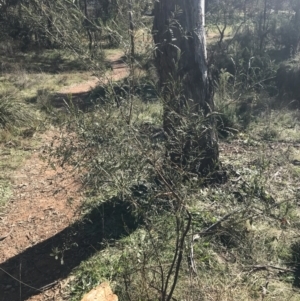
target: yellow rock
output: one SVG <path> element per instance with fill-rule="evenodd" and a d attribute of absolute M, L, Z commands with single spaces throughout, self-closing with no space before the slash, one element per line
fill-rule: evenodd
<path fill-rule="evenodd" d="M 88 293 L 84 295 L 81 301 L 118 301 L 118 299 L 117 295 L 113 294 L 113 293 L 108 282 L 104 282 L 92 290 Z"/>

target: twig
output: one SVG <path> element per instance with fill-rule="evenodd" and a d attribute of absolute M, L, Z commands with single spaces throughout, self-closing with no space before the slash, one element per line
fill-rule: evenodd
<path fill-rule="evenodd" d="M 268 210 L 270 210 L 274 208 L 279 207 L 281 204 L 289 202 L 295 200 L 292 198 L 290 199 L 286 199 L 282 201 L 278 202 L 276 202 L 270 206 L 269 205 Z M 257 213 L 256 213 L 249 217 L 252 218 L 253 219 L 266 213 L 266 210 L 261 209 L 256 207 L 251 208 L 261 212 Z M 279 218 L 273 214 L 269 214 L 269 217 L 274 218 L 272 219 L 278 220 Z M 239 221 L 242 222 L 250 218 L 248 217 Z"/>
<path fill-rule="evenodd" d="M 39 290 L 43 292 L 51 288 L 60 282 L 57 280 L 53 282 L 46 285 L 45 285 L 39 289 Z"/>
<path fill-rule="evenodd" d="M 220 224 L 236 213 L 242 211 L 242 208 L 237 208 L 237 209 L 231 212 L 224 216 L 215 223 L 203 231 L 199 232 L 193 236 L 192 240 L 194 241 L 199 238 L 203 235 L 207 235 L 208 234 Z"/>
<path fill-rule="evenodd" d="M 19 275 L 19 278 L 21 282 L 22 276 L 22 264 L 20 259 Z M 22 297 L 22 286 L 20 281 L 20 286 L 19 290 L 20 296 L 20 301 L 21 301 Z"/>
<path fill-rule="evenodd" d="M 9 233 L 5 234 L 5 235 L 0 237 L 0 241 L 2 241 L 8 237 L 12 232 L 13 230 L 13 226 Z"/>
<path fill-rule="evenodd" d="M 0 266 L 0 270 L 6 274 L 14 280 L 18 282 L 18 283 L 23 285 L 34 290 L 39 292 L 43 292 L 47 290 L 52 287 L 58 283 L 60 282 L 57 280 L 53 282 L 43 286 L 44 287 L 38 288 L 34 287 L 27 284 L 19 279 L 18 279 L 12 275 L 2 268 Z"/>
<path fill-rule="evenodd" d="M 251 266 L 244 267 L 247 269 L 253 269 L 249 272 L 253 272 L 261 270 L 275 269 L 278 270 L 285 272 L 295 272 L 295 269 L 293 269 L 283 268 L 271 265 L 255 265 Z"/>
<path fill-rule="evenodd" d="M 185 239 L 190 229 L 191 224 L 192 220 L 192 217 L 189 211 L 186 208 L 186 213 L 188 216 L 188 221 L 183 233 L 182 234 L 180 238 L 178 247 L 179 249 L 177 260 L 175 268 L 175 273 L 171 289 L 166 300 L 169 301 L 172 299 L 172 296 L 177 283 L 179 274 L 179 270 L 181 266 L 181 262 L 182 260 L 184 247 Z M 172 272 L 171 268 L 170 271 L 171 272 Z"/>
<path fill-rule="evenodd" d="M 154 286 L 152 285 L 154 284 L 149 283 L 150 288 L 151 287 L 160 293 L 161 293 L 161 290 Z M 177 301 L 178 301 L 176 298 L 172 297 L 171 298 L 172 300 Z"/>
<path fill-rule="evenodd" d="M 194 240 L 192 240 L 190 244 L 190 249 L 189 262 L 191 270 L 193 271 L 195 275 L 198 275 L 197 270 L 197 269 L 194 258 Z"/>
<path fill-rule="evenodd" d="M 0 270 L 16 281 L 21 284 L 23 284 L 23 285 L 32 289 L 36 291 L 43 292 L 43 290 L 39 289 L 36 288 L 27 284 L 13 276 L 9 273 L 0 267 Z"/>

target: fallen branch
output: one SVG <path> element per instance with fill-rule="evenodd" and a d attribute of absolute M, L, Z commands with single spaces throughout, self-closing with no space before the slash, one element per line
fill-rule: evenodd
<path fill-rule="evenodd" d="M 268 271 L 270 269 L 274 269 L 284 272 L 295 272 L 295 269 L 283 268 L 271 265 L 255 265 L 251 266 L 244 267 L 247 269 L 253 269 L 250 272 L 250 273 L 255 272 L 261 270 L 266 270 Z"/>
<path fill-rule="evenodd" d="M 194 241 L 198 239 L 202 236 L 210 234 L 212 231 L 213 230 L 224 221 L 226 220 L 233 215 L 238 212 L 242 211 L 242 208 L 237 208 L 237 209 L 231 212 L 224 216 L 219 220 L 215 223 L 213 224 L 203 231 L 199 232 L 192 237 L 192 241 Z"/>

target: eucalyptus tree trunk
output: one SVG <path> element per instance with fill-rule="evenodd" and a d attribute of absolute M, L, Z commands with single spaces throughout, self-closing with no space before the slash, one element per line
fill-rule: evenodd
<path fill-rule="evenodd" d="M 153 38 L 156 45 L 155 60 L 164 102 L 164 130 L 168 137 L 167 146 L 168 153 L 174 163 L 178 164 L 190 171 L 198 174 L 207 175 L 217 169 L 219 165 L 219 157 L 217 136 L 215 128 L 213 93 L 212 83 L 209 76 L 207 61 L 205 26 L 205 0 L 161 0 L 156 2 L 154 10 Z"/>
<path fill-rule="evenodd" d="M 295 41 L 293 46 L 293 50 L 294 54 L 298 53 L 299 49 L 300 41 L 300 35 L 299 31 L 300 25 L 300 3 L 298 2 L 295 6 L 294 8 L 295 12 L 294 23 L 294 27 L 296 30 L 297 35 L 296 33 Z"/>
<path fill-rule="evenodd" d="M 91 23 L 89 19 L 88 12 L 88 8 L 87 10 L 88 5 L 88 1 L 86 0 L 84 0 L 84 12 L 85 18 L 84 23 L 83 23 L 86 28 L 87 33 L 89 40 L 89 50 L 92 57 L 93 57 L 93 52 L 92 54 L 93 46 L 93 39 L 90 27 L 91 27 Z"/>

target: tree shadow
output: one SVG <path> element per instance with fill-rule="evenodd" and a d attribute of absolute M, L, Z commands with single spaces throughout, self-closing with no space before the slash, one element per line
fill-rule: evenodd
<path fill-rule="evenodd" d="M 0 71 L 8 73 L 15 72 L 16 66 L 20 67 L 28 72 L 36 72 L 38 73 L 43 72 L 51 74 L 74 72 L 88 71 L 90 70 L 91 62 L 88 57 L 84 58 L 79 58 L 74 55 L 68 54 L 67 52 L 55 50 L 47 50 L 38 52 L 34 51 L 23 52 L 9 53 L 4 53 L 0 51 Z M 104 66 L 108 68 L 110 66 L 110 62 L 104 60 L 104 57 L 99 56 L 99 60 Z"/>
<path fill-rule="evenodd" d="M 92 209 L 82 220 L 77 222 L 50 238 L 29 248 L 17 255 L 0 264 L 0 300 L 21 301 L 39 293 L 51 287 L 59 280 L 67 277 L 75 267 L 101 249 L 103 244 L 101 244 L 104 240 L 117 239 L 128 235 L 137 228 L 138 222 L 134 217 L 130 208 L 130 204 L 116 199 L 113 199 Z"/>
<path fill-rule="evenodd" d="M 157 91 L 154 86 L 150 83 L 145 82 L 134 85 L 134 87 L 130 87 L 127 78 L 117 81 L 107 85 L 99 85 L 87 92 L 67 94 L 63 93 L 56 93 L 51 96 L 51 105 L 56 108 L 61 108 L 65 107 L 66 103 L 70 105 L 70 103 L 81 110 L 86 111 L 92 109 L 94 105 L 102 105 L 111 101 L 113 101 L 118 106 L 125 102 L 129 99 L 129 93 L 133 93 L 134 95 L 138 97 L 144 102 L 152 102 L 158 100 L 158 95 Z M 30 102 L 35 102 L 31 100 Z"/>
<path fill-rule="evenodd" d="M 300 286 L 300 241 L 296 241 L 291 245 L 292 259 L 290 266 L 294 269 L 294 277 L 293 286 L 299 288 Z"/>

